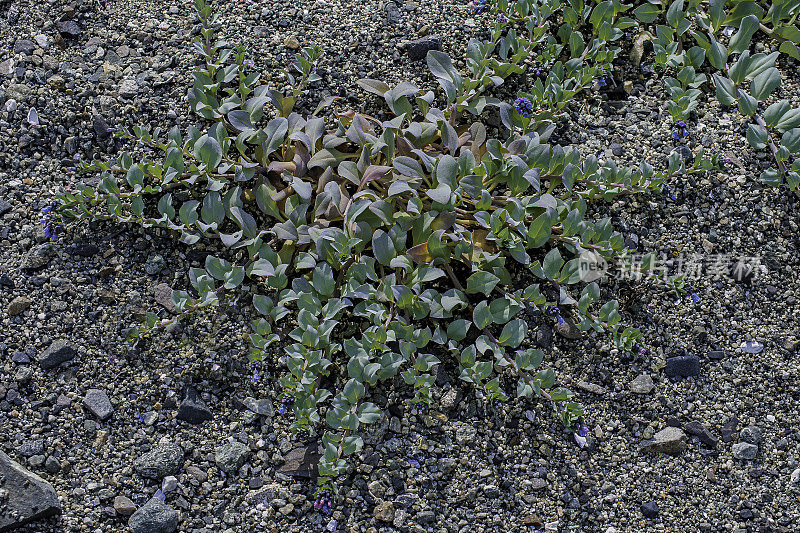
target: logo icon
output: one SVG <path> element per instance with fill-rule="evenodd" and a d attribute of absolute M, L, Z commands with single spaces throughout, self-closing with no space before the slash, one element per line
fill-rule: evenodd
<path fill-rule="evenodd" d="M 588 283 L 599 280 L 605 276 L 608 270 L 608 262 L 598 253 L 591 250 L 586 250 L 579 255 L 579 274 L 581 280 Z"/>

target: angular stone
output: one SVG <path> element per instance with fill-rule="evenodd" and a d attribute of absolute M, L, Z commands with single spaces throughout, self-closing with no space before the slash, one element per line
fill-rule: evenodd
<path fill-rule="evenodd" d="M 695 355 L 690 355 L 686 356 L 678 356 L 667 358 L 664 369 L 665 374 L 669 377 L 690 377 L 700 375 L 700 370 L 699 357 Z"/>
<path fill-rule="evenodd" d="M 101 115 L 96 113 L 92 117 L 92 126 L 95 133 L 98 139 L 103 140 L 109 138 L 112 134 L 109 130 L 109 125 L 105 118 Z"/>
<path fill-rule="evenodd" d="M 233 441 L 216 448 L 215 453 L 215 461 L 217 465 L 223 472 L 229 473 L 235 473 L 244 463 L 250 454 L 250 448 L 246 445 L 237 441 Z"/>
<path fill-rule="evenodd" d="M 0 450 L 0 492 L 4 493 L 4 498 L 0 502 L 0 532 L 11 531 L 29 523 L 61 514 L 61 506 L 54 488 L 40 477 L 27 470 Z"/>
<path fill-rule="evenodd" d="M 100 420 L 105 420 L 110 417 L 114 409 L 105 391 L 98 389 L 90 389 L 87 392 L 83 400 L 84 405 L 94 416 Z"/>
<path fill-rule="evenodd" d="M 96 255 L 100 252 L 100 248 L 97 245 L 88 243 L 75 243 L 67 249 L 70 254 L 78 256 L 87 258 Z"/>
<path fill-rule="evenodd" d="M 659 508 L 656 502 L 650 501 L 642 504 L 640 508 L 641 512 L 644 517 L 650 519 L 654 519 L 658 518 L 659 514 Z"/>
<path fill-rule="evenodd" d="M 648 394 L 652 391 L 654 387 L 654 383 L 652 377 L 648 374 L 641 374 L 629 383 L 629 387 L 632 392 L 638 394 Z"/>
<path fill-rule="evenodd" d="M 692 421 L 687 423 L 684 428 L 687 433 L 698 437 L 700 441 L 708 447 L 715 448 L 718 442 L 717 437 L 699 421 Z"/>
<path fill-rule="evenodd" d="M 57 30 L 65 37 L 78 37 L 81 33 L 81 29 L 79 25 L 73 20 L 69 20 L 65 21 L 61 21 L 56 23 Z"/>
<path fill-rule="evenodd" d="M 247 409 L 261 416 L 274 417 L 274 408 L 270 399 L 256 399 L 252 397 L 246 397 L 243 403 Z"/>
<path fill-rule="evenodd" d="M 169 442 L 162 442 L 153 447 L 151 450 L 140 457 L 134 462 L 134 469 L 141 476 L 149 479 L 160 480 L 169 475 L 173 475 L 178 473 L 182 465 L 184 453 L 181 447 L 176 444 Z"/>
<path fill-rule="evenodd" d="M 177 309 L 172 299 L 172 289 L 167 283 L 161 283 L 154 288 L 154 298 L 157 303 L 171 313 L 176 313 Z"/>
<path fill-rule="evenodd" d="M 315 478 L 317 474 L 317 463 L 319 456 L 317 452 L 317 446 L 313 444 L 302 447 L 298 447 L 290 451 L 284 458 L 285 463 L 278 468 L 277 472 L 293 477 L 306 478 Z"/>
<path fill-rule="evenodd" d="M 406 49 L 409 59 L 415 61 L 425 59 L 427 54 L 431 50 L 441 50 L 442 41 L 441 37 L 437 35 L 431 35 L 410 42 L 406 44 Z"/>
<path fill-rule="evenodd" d="M 373 513 L 375 518 L 378 520 L 386 522 L 391 522 L 394 518 L 395 510 L 393 502 L 388 502 L 384 501 L 375 506 Z"/>
<path fill-rule="evenodd" d="M 757 426 L 752 425 L 746 427 L 741 430 L 739 436 L 739 440 L 745 442 L 756 445 L 760 443 L 763 437 L 763 429 Z"/>
<path fill-rule="evenodd" d="M 37 45 L 33 41 L 26 39 L 19 39 L 14 42 L 13 49 L 14 54 L 21 53 L 27 55 L 32 55 Z"/>
<path fill-rule="evenodd" d="M 30 307 L 31 303 L 30 299 L 24 296 L 18 296 L 12 300 L 9 304 L 7 308 L 7 312 L 9 316 L 17 316 L 21 314 Z"/>
<path fill-rule="evenodd" d="M 667 427 L 654 435 L 653 440 L 644 442 L 641 446 L 639 451 L 646 452 L 651 452 L 675 455 L 679 454 L 685 450 L 687 446 L 687 437 L 684 431 L 678 428 L 672 427 Z"/>
<path fill-rule="evenodd" d="M 65 362 L 72 360 L 77 355 L 77 351 L 63 339 L 58 339 L 60 340 L 53 341 L 50 345 L 39 357 L 39 361 L 42 369 L 47 370 L 55 367 Z"/>
<path fill-rule="evenodd" d="M 132 529 L 134 533 L 172 533 L 177 530 L 179 517 L 178 512 L 167 505 L 158 498 L 151 498 L 148 502 L 131 515 L 128 524 Z"/>
<path fill-rule="evenodd" d="M 555 329 L 558 334 L 563 337 L 568 339 L 575 340 L 580 339 L 582 335 L 581 330 L 577 327 L 572 319 L 568 318 L 564 318 L 564 319 L 556 324 Z"/>
<path fill-rule="evenodd" d="M 732 454 L 736 459 L 745 460 L 751 460 L 755 458 L 757 454 L 758 450 L 758 446 L 750 443 L 744 442 L 740 442 L 733 445 L 732 450 Z"/>
<path fill-rule="evenodd" d="M 200 397 L 197 391 L 192 387 L 187 387 L 186 392 L 186 396 L 179 406 L 177 418 L 192 424 L 198 424 L 210 420 L 214 417 L 212 413 Z"/>
<path fill-rule="evenodd" d="M 51 242 L 34 247 L 23 259 L 21 267 L 24 270 L 32 271 L 41 269 L 51 261 L 55 254 L 55 249 Z"/>
<path fill-rule="evenodd" d="M 133 501 L 128 498 L 124 496 L 116 496 L 113 502 L 113 506 L 116 512 L 124 516 L 129 516 L 133 514 L 136 510 L 136 506 Z"/>
<path fill-rule="evenodd" d="M 118 89 L 120 96 L 127 98 L 131 98 L 135 96 L 138 92 L 138 85 L 136 81 L 132 79 L 124 79 L 120 84 Z"/>

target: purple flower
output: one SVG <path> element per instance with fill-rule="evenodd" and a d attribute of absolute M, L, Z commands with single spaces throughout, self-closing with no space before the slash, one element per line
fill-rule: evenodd
<path fill-rule="evenodd" d="M 527 97 L 521 97 L 515 100 L 514 107 L 517 113 L 522 117 L 527 118 L 531 115 L 533 110 L 533 106 L 531 102 Z"/>
<path fill-rule="evenodd" d="M 58 230 L 59 222 L 58 224 L 56 209 L 58 204 L 54 202 L 42 210 L 43 216 L 40 221 L 44 227 L 44 233 L 47 238 L 53 241 L 57 241 L 59 234 Z"/>
<path fill-rule="evenodd" d="M 485 11 L 488 6 L 487 5 L 487 0 L 473 0 L 473 13 L 481 13 Z"/>
<path fill-rule="evenodd" d="M 330 514 L 332 511 L 332 505 L 331 494 L 330 490 L 326 489 L 318 493 L 318 499 L 312 504 L 316 510 L 320 511 L 324 514 Z"/>
<path fill-rule="evenodd" d="M 599 87 L 602 88 L 606 87 L 608 84 L 604 76 L 596 80 Z"/>
<path fill-rule="evenodd" d="M 252 382 L 257 384 L 260 379 L 260 377 L 257 371 L 254 371 L 252 378 Z"/>
<path fill-rule="evenodd" d="M 695 293 L 691 293 L 691 298 L 694 304 L 698 303 L 700 300 L 700 299 L 699 295 Z"/>

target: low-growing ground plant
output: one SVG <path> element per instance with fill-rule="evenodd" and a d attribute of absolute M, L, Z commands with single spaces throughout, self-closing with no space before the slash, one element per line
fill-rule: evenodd
<path fill-rule="evenodd" d="M 147 154 L 137 160 L 125 150 L 112 160 L 81 163 L 75 171 L 100 177 L 97 187 L 82 185 L 60 195 L 46 215 L 49 231 L 91 220 L 109 220 L 169 230 L 187 247 L 202 241 L 220 251 L 189 272 L 191 285 L 172 292 L 178 316 L 165 319 L 152 312 L 135 334 L 141 336 L 224 299 L 246 303 L 252 307 L 249 359 L 280 366 L 281 412 L 292 413 L 294 430 L 308 432 L 323 427 L 317 509 L 331 511 L 337 479 L 350 468 L 347 459 L 361 449 L 363 428 L 385 415 L 370 399 L 370 390 L 380 381 L 396 379 L 406 385 L 412 404 L 424 411 L 433 401 L 434 369 L 446 359 L 459 367 L 459 378 L 487 402 L 504 402 L 511 396 L 542 400 L 581 443 L 586 430 L 583 408 L 545 362 L 546 354 L 528 339 L 530 317 L 609 335 L 619 350 L 634 350 L 641 334 L 622 320 L 617 303 L 581 270 L 587 255 L 612 260 L 628 252 L 610 220 L 589 217 L 590 202 L 607 202 L 621 195 L 657 192 L 673 176 L 710 169 L 717 160 L 698 153 L 690 169 L 677 153 L 658 172 L 647 161 L 628 169 L 554 142 L 556 127 L 571 99 L 580 93 L 615 81 L 610 75 L 621 38 L 638 23 L 623 14 L 632 8 L 612 1 L 586 3 L 527 0 L 475 3 L 497 18 L 489 40 L 468 43 L 465 73 L 458 70 L 445 52 L 429 51 L 426 64 L 442 90 L 423 89 L 407 81 L 391 86 L 380 80 L 360 80 L 359 86 L 386 102 L 385 115 L 331 109 L 332 100 L 324 101 L 307 117 L 294 111 L 298 101 L 320 77 L 314 67 L 321 50 L 304 48 L 286 75 L 287 88 L 263 86 L 245 59 L 244 50 L 215 38 L 220 23 L 209 4 L 195 0 L 203 28 L 195 47 L 204 62 L 195 72 L 188 102 L 200 121 L 186 130 L 148 131 L 136 126 L 120 129 L 118 137 L 143 145 Z M 496 88 L 508 80 L 535 79 L 510 102 L 501 101 Z M 682 69 L 672 88 L 691 98 L 700 79 Z M 485 126 L 488 115 L 498 113 L 504 128 L 499 132 Z M 691 108 L 678 97 L 679 116 Z"/>

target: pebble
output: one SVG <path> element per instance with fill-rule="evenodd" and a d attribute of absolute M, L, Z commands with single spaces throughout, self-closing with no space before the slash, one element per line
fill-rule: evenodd
<path fill-rule="evenodd" d="M 30 299 L 24 296 L 18 296 L 9 303 L 7 307 L 7 312 L 9 316 L 17 316 L 22 314 L 26 310 L 30 307 L 31 303 Z"/>
<path fill-rule="evenodd" d="M 393 502 L 385 501 L 387 502 L 382 502 L 376 505 L 373 513 L 376 519 L 385 522 L 392 522 L 394 518 L 395 512 L 395 508 Z"/>
<path fill-rule="evenodd" d="M 695 355 L 689 355 L 685 356 L 676 356 L 667 358 L 664 369 L 665 375 L 672 378 L 679 377 L 692 377 L 700 374 L 700 368 L 699 357 Z"/>
<path fill-rule="evenodd" d="M 192 387 L 187 387 L 186 394 L 184 399 L 179 406 L 177 418 L 192 424 L 200 424 L 206 421 L 213 419 L 213 414 L 200 397 L 197 391 Z"/>
<path fill-rule="evenodd" d="M 65 362 L 70 361 L 76 357 L 78 351 L 64 339 L 58 339 L 60 340 L 53 341 L 47 349 L 43 351 L 38 360 L 43 370 L 47 370 L 55 367 Z"/>
<path fill-rule="evenodd" d="M 713 435 L 709 429 L 699 421 L 691 421 L 684 426 L 685 431 L 689 434 L 696 436 L 702 443 L 711 448 L 715 448 L 718 442 L 717 437 Z"/>
<path fill-rule="evenodd" d="M 111 416 L 114 410 L 106 392 L 100 389 L 89 389 L 86 394 L 83 400 L 84 405 L 94 416 L 100 420 L 106 420 Z"/>
<path fill-rule="evenodd" d="M 645 518 L 650 519 L 654 519 L 658 518 L 659 514 L 659 507 L 655 501 L 649 501 L 642 504 L 640 508 L 642 514 Z"/>
<path fill-rule="evenodd" d="M 163 441 L 158 444 L 150 451 L 144 454 L 134 462 L 134 467 L 137 473 L 141 476 L 149 479 L 162 480 L 165 476 L 177 474 L 181 467 L 183 462 L 183 451 L 180 446 L 168 441 Z"/>
<path fill-rule="evenodd" d="M 154 497 L 130 516 L 128 523 L 134 533 L 172 533 L 177 530 L 178 526 L 179 516 L 177 511 L 167 505 L 159 499 Z"/>
<path fill-rule="evenodd" d="M 732 449 L 732 453 L 735 458 L 742 460 L 751 460 L 755 458 L 757 454 L 758 450 L 758 446 L 745 442 L 740 442 L 733 445 Z"/>
<path fill-rule="evenodd" d="M 654 435 L 652 441 L 646 441 L 640 447 L 640 451 L 647 452 L 655 452 L 675 455 L 679 454 L 685 450 L 687 446 L 687 437 L 682 429 L 674 427 L 668 427 L 663 429 Z"/>
<path fill-rule="evenodd" d="M 629 383 L 629 387 L 632 392 L 638 394 L 649 394 L 654 388 L 654 383 L 652 377 L 648 374 L 641 374 L 634 379 Z"/>
<path fill-rule="evenodd" d="M 225 473 L 234 473 L 241 467 L 250 455 L 250 448 L 246 445 L 237 441 L 232 441 L 216 448 L 215 453 L 215 461 L 218 467 Z"/>
<path fill-rule="evenodd" d="M 135 512 L 137 508 L 133 501 L 126 497 L 121 495 L 115 497 L 113 503 L 113 507 L 118 514 L 125 516 L 129 516 Z"/>
<path fill-rule="evenodd" d="M 426 58 L 428 52 L 432 50 L 441 50 L 442 41 L 441 37 L 437 35 L 429 35 L 413 41 L 406 43 L 405 48 L 409 58 L 413 61 L 418 61 Z"/>

